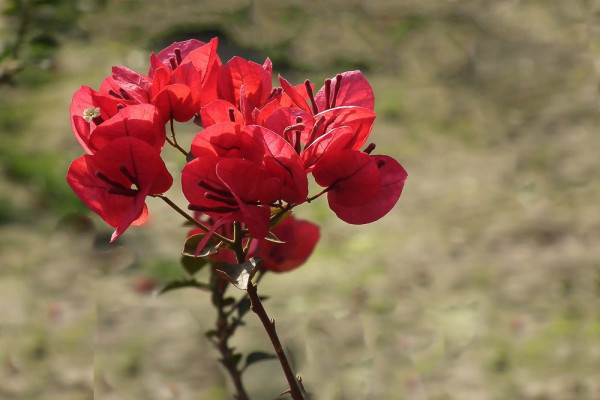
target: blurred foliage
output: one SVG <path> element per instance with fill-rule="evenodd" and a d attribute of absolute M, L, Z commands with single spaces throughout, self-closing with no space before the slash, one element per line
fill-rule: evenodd
<path fill-rule="evenodd" d="M 40 84 L 48 81 L 35 79 L 41 71 L 53 68 L 54 54 L 62 39 L 66 36 L 79 34 L 76 21 L 81 11 L 80 7 L 82 2 L 75 0 L 6 0 L 4 8 L 1 10 L 4 21 L 3 29 L 5 38 L 0 45 L 0 82 L 11 82 L 21 69 L 25 68 L 26 76 L 21 78 L 19 82 L 25 82 L 29 84 Z M 28 70 L 33 67 L 33 71 Z"/>

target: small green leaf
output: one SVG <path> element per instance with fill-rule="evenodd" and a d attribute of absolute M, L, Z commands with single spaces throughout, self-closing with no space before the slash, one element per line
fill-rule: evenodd
<path fill-rule="evenodd" d="M 217 335 L 217 331 L 212 329 L 207 331 L 204 334 L 205 337 L 210 339 L 216 335 Z"/>
<path fill-rule="evenodd" d="M 280 215 L 276 218 L 271 220 L 269 225 L 269 229 L 271 229 L 275 227 L 281 222 L 285 219 L 292 214 L 292 210 L 289 210 Z"/>
<path fill-rule="evenodd" d="M 207 258 L 203 257 L 192 257 L 184 255 L 181 258 L 181 263 L 183 267 L 189 275 L 193 275 L 197 273 L 201 269 L 208 264 Z"/>
<path fill-rule="evenodd" d="M 233 305 L 235 303 L 236 299 L 232 297 L 228 297 L 224 299 L 223 300 L 222 305 L 225 306 Z"/>
<path fill-rule="evenodd" d="M 246 358 L 244 369 L 248 367 L 252 364 L 262 361 L 278 358 L 275 354 L 268 353 L 260 351 L 256 351 L 249 354 Z"/>
<path fill-rule="evenodd" d="M 216 271 L 222 277 L 228 280 L 240 290 L 246 290 L 250 281 L 259 268 L 262 259 L 258 258 L 251 258 L 242 264 L 224 263 L 220 264 Z"/>
<path fill-rule="evenodd" d="M 244 297 L 239 303 L 238 308 L 238 316 L 240 319 L 249 311 L 251 306 L 251 302 L 249 298 L 248 297 Z"/>
<path fill-rule="evenodd" d="M 221 246 L 222 242 L 215 242 L 212 238 L 208 240 L 207 244 L 198 253 L 197 251 L 198 246 L 204 237 L 204 234 L 197 234 L 191 236 L 186 240 L 182 254 L 189 257 L 204 257 L 213 254 L 217 253 L 220 246 Z"/>
<path fill-rule="evenodd" d="M 239 364 L 242 358 L 242 354 L 241 353 L 237 353 L 232 356 L 232 360 L 234 364 L 235 365 Z"/>
<path fill-rule="evenodd" d="M 167 292 L 174 290 L 191 287 L 209 291 L 211 286 L 203 282 L 199 282 L 194 279 L 188 280 L 178 280 L 170 282 L 164 286 L 159 290 L 158 294 L 161 295 Z"/>

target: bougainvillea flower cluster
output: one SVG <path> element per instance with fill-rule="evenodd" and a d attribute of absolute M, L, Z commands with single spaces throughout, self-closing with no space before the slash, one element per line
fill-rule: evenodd
<path fill-rule="evenodd" d="M 231 229 L 222 228 L 237 223 L 249 240 L 248 253 L 264 258 L 264 268 L 280 272 L 295 268 L 309 256 L 319 237 L 317 225 L 288 216 L 294 208 L 326 194 L 329 206 L 340 219 L 351 224 L 365 224 L 378 220 L 392 209 L 401 195 L 407 173 L 397 161 L 386 155 L 373 155 L 374 144 L 367 144 L 375 120 L 373 91 L 361 71 L 348 71 L 327 79 L 319 90 L 307 80 L 295 86 L 280 76 L 275 87 L 272 62 L 268 59 L 261 65 L 236 56 L 224 64 L 217 54 L 218 39 L 212 39 L 209 43 L 193 40 L 175 43 L 149 58 L 150 69 L 146 75 L 116 66 L 96 91 L 84 85 L 74 94 L 70 111 L 72 129 L 85 154 L 70 165 L 67 182 L 84 203 L 115 229 L 113 241 L 130 226 L 144 223 L 148 217 L 147 196 L 163 197 L 173 184 L 172 173 L 178 177 L 190 211 L 199 223 L 203 218 L 211 221 L 204 244 L 216 233 L 226 238 Z M 192 121 L 203 129 L 189 140 L 190 148 L 181 148 L 175 137 L 174 121 L 182 123 Z M 186 163 L 181 171 L 168 171 L 160 155 L 173 148 L 182 153 Z M 309 195 L 309 174 L 322 189 Z"/>

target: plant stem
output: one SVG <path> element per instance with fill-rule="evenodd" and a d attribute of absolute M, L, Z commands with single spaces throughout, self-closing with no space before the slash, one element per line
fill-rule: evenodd
<path fill-rule="evenodd" d="M 156 197 L 161 199 L 166 202 L 169 206 L 179 213 L 183 217 L 196 226 L 206 232 L 210 232 L 210 229 L 195 219 L 180 208 L 174 202 L 164 195 L 160 194 L 155 195 L 151 195 L 152 197 Z M 231 246 L 235 242 L 215 232 L 212 235 L 212 236 L 223 242 Z"/>
<path fill-rule="evenodd" d="M 249 400 L 249 399 L 242 381 L 241 372 L 238 368 L 233 349 L 229 347 L 228 341 L 235 331 L 238 325 L 234 322 L 229 324 L 227 313 L 223 310 L 223 299 L 225 291 L 228 285 L 217 277 L 218 281 L 216 291 L 218 292 L 216 300 L 218 315 L 216 323 L 218 339 L 215 344 L 222 357 L 221 362 L 229 373 L 235 387 L 237 393 L 236 400 Z M 221 287 L 221 282 L 224 285 Z"/>
<path fill-rule="evenodd" d="M 251 310 L 258 315 L 272 343 L 274 349 L 282 367 L 290 388 L 289 392 L 293 400 L 304 400 L 304 397 L 300 388 L 298 381 L 295 377 L 277 334 L 275 327 L 275 321 L 269 318 L 261 302 L 257 292 L 257 285 L 251 282 L 248 283 L 247 292 L 251 302 Z"/>
<path fill-rule="evenodd" d="M 166 141 L 173 147 L 180 151 L 182 154 L 186 156 L 187 159 L 188 155 L 188 152 L 180 146 L 177 142 L 175 135 L 174 126 L 174 121 L 172 117 L 170 120 L 170 124 L 171 138 L 167 137 L 166 136 Z"/>

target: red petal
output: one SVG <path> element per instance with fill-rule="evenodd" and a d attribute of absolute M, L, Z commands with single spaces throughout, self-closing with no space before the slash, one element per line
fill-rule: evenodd
<path fill-rule="evenodd" d="M 272 231 L 277 237 L 286 243 L 275 243 L 265 240 L 260 240 L 251 255 L 255 257 L 260 257 L 264 259 L 261 269 L 277 272 L 284 272 L 289 271 L 305 263 L 313 251 L 319 239 L 320 235 L 318 226 L 307 221 L 297 220 L 293 217 L 289 217 L 275 227 Z"/>
<path fill-rule="evenodd" d="M 93 150 L 96 151 L 102 148 L 112 141 L 121 137 L 135 137 L 144 141 L 160 152 L 165 141 L 165 126 L 159 118 L 156 107 L 149 104 L 140 104 L 126 107 L 120 111 L 114 116 L 97 127 L 90 136 L 90 145 Z"/>
<path fill-rule="evenodd" d="M 351 127 L 345 126 L 344 126 L 330 130 L 325 134 L 320 137 L 307 147 L 301 155 L 304 167 L 309 173 L 312 169 L 312 168 L 325 153 L 335 150 L 351 149 L 354 136 L 354 131 Z"/>
<path fill-rule="evenodd" d="M 354 136 L 350 147 L 355 150 L 360 150 L 367 140 L 373 127 L 373 123 L 376 117 L 375 113 L 365 108 L 349 106 L 345 107 L 334 108 L 315 115 L 316 122 L 322 117 L 326 120 L 321 126 L 315 137 L 318 137 L 333 129 L 344 126 L 349 126 L 355 131 Z"/>
<path fill-rule="evenodd" d="M 117 92 L 119 91 L 118 88 L 122 88 L 124 90 L 135 100 L 140 103 L 150 103 L 150 95 L 152 88 L 152 82 L 145 76 L 137 73 L 123 66 L 116 66 L 112 68 L 112 73 L 111 77 L 114 81 L 117 87 Z"/>
<path fill-rule="evenodd" d="M 302 85 L 304 95 L 303 95 L 285 79 L 279 76 L 279 80 L 282 88 L 284 92 L 297 107 L 302 110 L 308 113 L 312 114 L 312 111 L 310 107 L 307 102 L 308 98 L 304 85 Z"/>
<path fill-rule="evenodd" d="M 117 228 L 111 241 L 121 234 L 133 223 L 143 223 L 147 215 L 144 203 L 145 195 L 164 193 L 172 185 L 172 179 L 156 150 L 144 142 L 138 139 L 128 137 L 115 140 L 92 156 L 84 156 L 72 162 L 67 175 L 67 181 L 73 190 L 88 207 L 99 215 L 110 225 Z M 129 188 L 132 183 L 122 170 L 126 170 L 129 175 L 134 177 L 137 183 L 137 190 L 128 195 L 118 194 L 110 190 L 116 188 L 98 176 L 99 173 L 124 188 Z"/>
<path fill-rule="evenodd" d="M 363 204 L 373 198 L 377 193 L 379 189 L 381 180 L 377 164 L 373 158 L 365 153 L 353 150 L 336 150 L 323 155 L 312 172 L 316 182 L 323 187 L 333 187 L 328 193 L 328 199 L 331 208 L 332 203 L 350 207 Z"/>
<path fill-rule="evenodd" d="M 151 58 L 155 58 L 155 60 L 159 62 L 165 66 L 170 66 L 170 58 L 176 59 L 175 49 L 179 49 L 181 58 L 184 59 L 193 51 L 200 47 L 205 46 L 205 43 L 195 39 L 192 39 L 184 41 L 174 43 L 159 52 L 156 56 L 152 54 Z M 153 77 L 157 66 L 158 66 L 156 62 L 152 63 L 151 61 L 151 67 L 148 74 L 151 77 Z"/>
<path fill-rule="evenodd" d="M 355 207 L 347 207 L 334 203 L 329 203 L 331 208 L 339 218 L 348 223 L 353 224 L 364 224 L 376 221 L 388 213 L 394 206 L 397 202 L 401 194 L 408 175 L 403 167 L 397 161 L 390 157 L 381 155 L 372 156 L 376 162 L 385 162 L 385 164 L 379 168 L 381 176 L 381 185 L 379 190 L 375 197 L 365 204 Z"/>
<path fill-rule="evenodd" d="M 202 78 L 201 87 L 191 87 L 193 92 L 198 92 L 200 100 L 200 105 L 203 106 L 218 98 L 217 91 L 217 82 L 221 65 L 221 61 L 217 54 L 218 39 L 214 38 L 207 44 L 194 50 L 183 58 L 182 66 L 190 62 L 200 74 Z"/>
<path fill-rule="evenodd" d="M 231 122 L 229 109 L 233 109 L 234 119 L 235 123 L 243 125 L 244 123 L 244 118 L 234 105 L 224 100 L 216 100 L 211 102 L 201 109 L 200 112 L 203 127 L 205 128 L 218 123 L 227 122 Z"/>
<path fill-rule="evenodd" d="M 240 98 L 240 90 L 243 84 L 245 88 L 246 98 L 250 109 L 259 108 L 268 100 L 272 88 L 271 75 L 260 65 L 243 59 L 239 57 L 233 57 L 227 64 L 223 66 L 219 74 L 218 81 L 218 92 L 222 98 L 238 106 Z"/>
<path fill-rule="evenodd" d="M 341 76 L 342 77 L 336 99 L 335 107 L 348 106 L 357 106 L 365 108 L 371 111 L 374 111 L 374 97 L 372 89 L 369 83 L 360 71 L 356 70 L 342 73 Z M 324 85 L 315 96 L 315 101 L 319 110 L 323 111 L 327 108 L 326 103 L 326 89 Z M 330 95 L 333 96 L 333 92 L 335 87 L 336 77 L 331 78 L 331 91 Z M 330 97 L 330 102 L 333 100 Z"/>
<path fill-rule="evenodd" d="M 244 132 L 251 136 L 256 148 L 262 150 L 263 154 L 263 162 L 272 174 L 276 174 L 282 181 L 282 187 L 281 198 L 287 202 L 296 203 L 304 201 L 308 193 L 308 181 L 301 160 L 292 147 L 285 140 L 275 133 L 265 128 L 255 125 L 245 127 Z"/>
<path fill-rule="evenodd" d="M 182 84 L 171 84 L 166 86 L 154 97 L 152 103 L 158 108 L 160 113 L 167 121 L 170 117 L 179 122 L 185 122 L 191 119 L 198 110 L 194 103 L 189 87 Z"/>
<path fill-rule="evenodd" d="M 90 123 L 83 119 L 84 110 L 95 107 L 92 98 L 92 89 L 86 86 L 82 86 L 79 90 L 74 93 L 70 107 L 71 125 L 73 132 L 86 153 L 91 154 L 92 152 L 89 147 Z"/>

